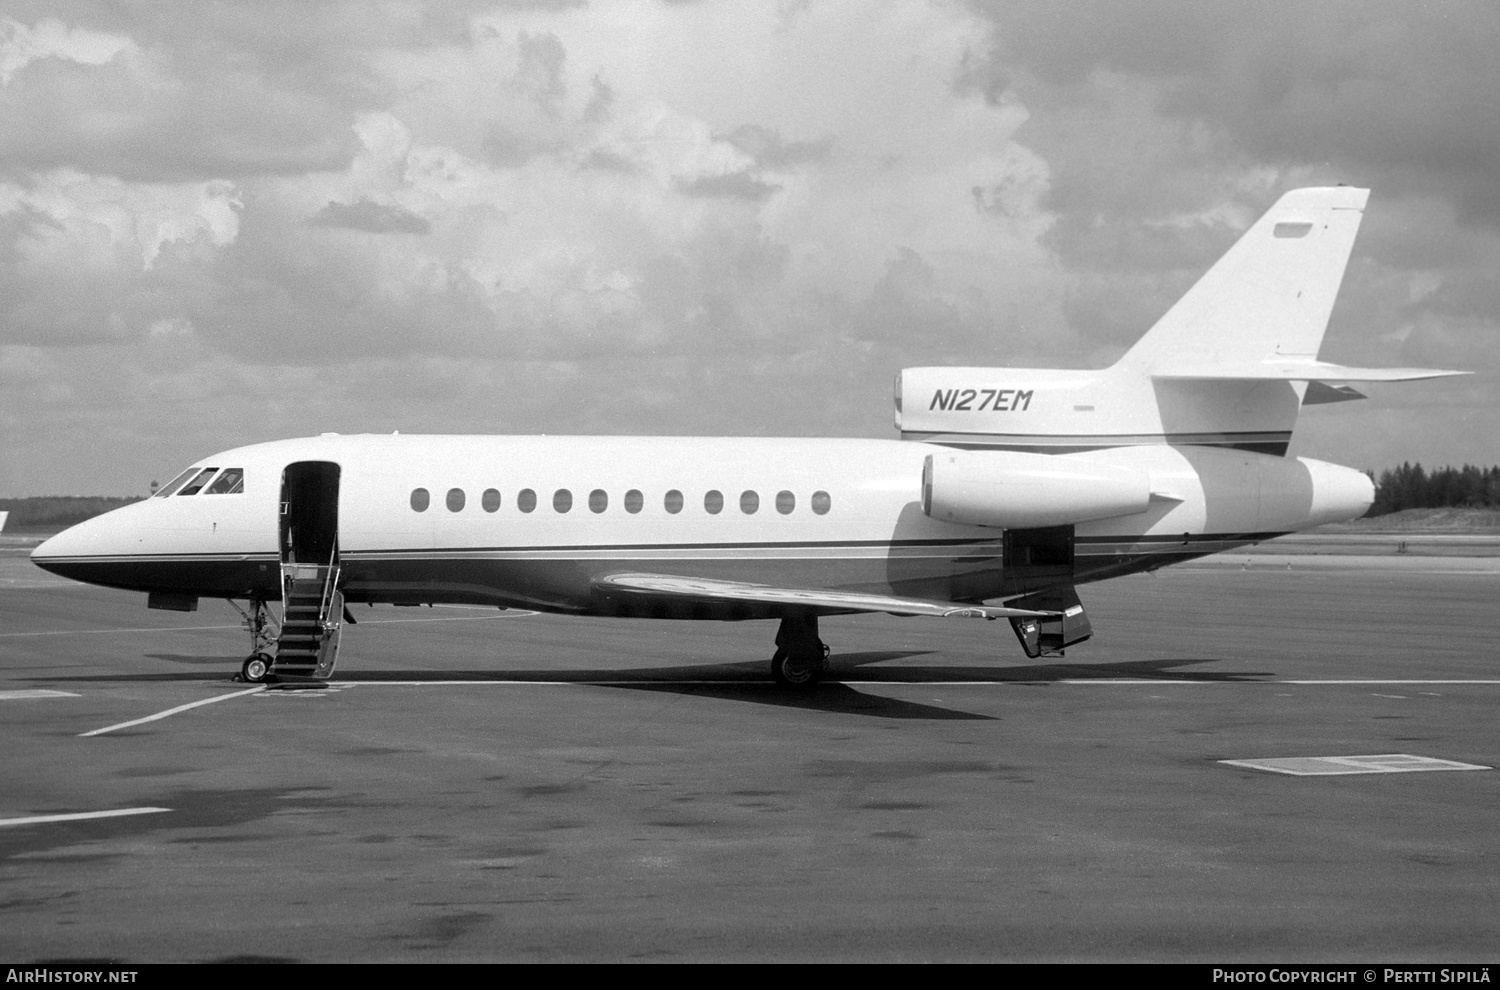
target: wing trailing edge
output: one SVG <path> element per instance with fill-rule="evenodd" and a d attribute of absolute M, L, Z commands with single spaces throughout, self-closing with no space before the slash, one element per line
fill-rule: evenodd
<path fill-rule="evenodd" d="M 621 573 L 596 578 L 593 585 L 603 593 L 647 597 L 680 602 L 721 602 L 730 601 L 846 612 L 883 612 L 895 615 L 916 616 L 997 618 L 1056 618 L 1055 612 L 941 601 L 868 593 L 818 589 L 782 588 L 754 583 L 647 573 Z"/>

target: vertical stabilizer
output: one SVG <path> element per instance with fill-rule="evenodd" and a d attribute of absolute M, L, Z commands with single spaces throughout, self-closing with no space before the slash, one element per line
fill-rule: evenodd
<path fill-rule="evenodd" d="M 1315 360 L 1357 234 L 1369 190 L 1341 187 L 1297 189 L 1287 193 L 1117 362 L 1118 369 L 1165 377 L 1184 372 L 1200 377 L 1221 368 L 1225 378 L 1247 377 L 1244 370 L 1275 360 Z"/>
<path fill-rule="evenodd" d="M 1153 444 L 1223 447 L 1264 454 L 1285 455 L 1301 406 L 1363 398 L 1348 382 L 1407 381 L 1462 373 L 1432 369 L 1345 367 L 1316 359 L 1369 195 L 1365 189 L 1334 187 L 1288 191 L 1114 366 L 1096 371 L 955 367 L 904 368 L 896 386 L 897 424 L 904 438 L 956 447 L 1058 454 Z"/>

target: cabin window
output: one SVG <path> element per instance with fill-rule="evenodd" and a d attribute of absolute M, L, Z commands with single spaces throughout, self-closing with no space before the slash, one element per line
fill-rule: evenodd
<path fill-rule="evenodd" d="M 627 512 L 632 514 L 639 513 L 643 507 L 643 495 L 641 491 L 633 489 L 626 492 L 624 499 L 624 506 Z"/>
<path fill-rule="evenodd" d="M 412 491 L 410 498 L 410 503 L 413 510 L 419 512 L 426 511 L 429 506 L 430 500 L 429 492 L 424 488 L 417 488 Z"/>
<path fill-rule="evenodd" d="M 664 507 L 667 512 L 673 514 L 679 513 L 682 509 L 684 504 L 684 498 L 682 492 L 678 490 L 669 490 L 664 497 Z"/>
<path fill-rule="evenodd" d="M 517 496 L 517 506 L 520 511 L 524 513 L 529 513 L 534 511 L 537 502 L 536 493 L 531 489 L 527 488 L 521 490 Z"/>
<path fill-rule="evenodd" d="M 204 494 L 237 494 L 243 492 L 243 468 L 228 468 L 223 471 L 213 483 L 205 490 Z"/>
<path fill-rule="evenodd" d="M 591 511 L 595 513 L 601 513 L 607 510 L 608 504 L 608 495 L 603 489 L 596 489 L 590 492 L 588 503 Z"/>
<path fill-rule="evenodd" d="M 174 479 L 166 486 L 160 489 L 155 493 L 155 497 L 166 497 L 172 494 L 183 484 L 190 478 L 194 477 L 199 469 L 195 467 L 188 469 Z"/>
<path fill-rule="evenodd" d="M 753 514 L 757 512 L 759 505 L 759 498 L 757 492 L 750 490 L 742 491 L 740 498 L 740 507 L 743 513 L 748 514 Z"/>
<path fill-rule="evenodd" d="M 820 515 L 826 514 L 830 511 L 831 505 L 831 496 L 825 491 L 816 491 L 811 498 L 811 508 L 814 513 Z"/>
<path fill-rule="evenodd" d="M 559 489 L 554 492 L 553 501 L 554 510 L 559 513 L 565 513 L 569 512 L 572 506 L 572 495 L 570 491 L 566 489 Z"/>
<path fill-rule="evenodd" d="M 178 496 L 192 496 L 201 490 L 219 469 L 215 467 L 209 467 L 204 469 L 178 492 Z"/>
<path fill-rule="evenodd" d="M 723 494 L 717 490 L 709 490 L 704 497 L 704 509 L 710 514 L 717 514 L 721 512 L 724 504 Z"/>
<path fill-rule="evenodd" d="M 498 490 L 491 488 L 486 490 L 482 493 L 481 500 L 481 506 L 485 512 L 493 513 L 499 509 L 501 502 L 501 496 Z"/>
<path fill-rule="evenodd" d="M 460 512 L 464 507 L 466 499 L 464 490 L 460 488 L 452 488 L 447 492 L 446 499 L 446 505 L 450 512 Z"/>
<path fill-rule="evenodd" d="M 784 515 L 794 512 L 796 502 L 795 495 L 790 491 L 784 490 L 779 492 L 776 497 L 775 502 L 777 512 Z"/>

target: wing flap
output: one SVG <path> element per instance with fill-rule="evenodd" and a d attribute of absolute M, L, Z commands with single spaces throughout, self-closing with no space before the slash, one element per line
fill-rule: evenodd
<path fill-rule="evenodd" d="M 621 573 L 596 578 L 593 583 L 601 592 L 655 597 L 683 601 L 711 602 L 734 601 L 863 612 L 883 612 L 895 615 L 920 615 L 944 617 L 1020 618 L 1053 618 L 1057 613 L 999 606 L 975 605 L 868 593 L 815 589 L 781 588 L 753 583 L 646 573 Z"/>

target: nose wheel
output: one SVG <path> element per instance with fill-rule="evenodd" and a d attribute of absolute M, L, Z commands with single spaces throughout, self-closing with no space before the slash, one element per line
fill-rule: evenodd
<path fill-rule="evenodd" d="M 242 666 L 241 673 L 241 679 L 245 682 L 255 684 L 267 683 L 271 678 L 272 657 L 265 653 L 258 652 L 247 657 Z"/>

